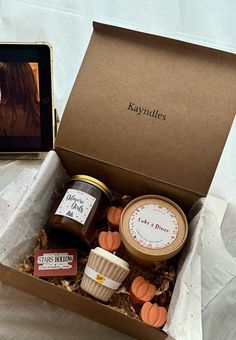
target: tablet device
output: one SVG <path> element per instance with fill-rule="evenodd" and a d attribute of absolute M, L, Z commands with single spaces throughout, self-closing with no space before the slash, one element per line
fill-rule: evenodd
<path fill-rule="evenodd" d="M 52 62 L 51 47 L 45 43 L 2 43 L 0 46 L 0 153 L 29 153 L 46 152 L 53 148 L 53 140 L 54 136 L 53 129 L 54 125 L 52 95 L 51 62 Z"/>

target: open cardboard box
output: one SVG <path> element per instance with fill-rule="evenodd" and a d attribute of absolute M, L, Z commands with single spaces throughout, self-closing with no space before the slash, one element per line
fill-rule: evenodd
<path fill-rule="evenodd" d="M 64 113 L 55 145 L 55 149 L 69 175 L 83 173 L 96 177 L 105 182 L 111 189 L 135 196 L 143 194 L 159 194 L 170 198 L 180 205 L 186 213 L 198 198 L 206 196 L 233 120 L 236 106 L 235 92 L 236 84 L 236 57 L 232 54 L 152 35 L 132 31 L 102 24 L 94 23 L 94 32 Z M 92 300 L 66 291 L 37 278 L 17 271 L 4 262 L 0 267 L 0 280 L 17 288 L 138 338 L 147 339 L 166 339 L 166 334 Z M 45 198 L 43 216 L 46 221 L 48 214 Z M 53 167 L 48 169 L 54 183 Z"/>

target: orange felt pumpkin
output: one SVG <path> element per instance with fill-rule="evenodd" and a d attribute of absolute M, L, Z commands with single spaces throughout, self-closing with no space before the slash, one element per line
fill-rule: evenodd
<path fill-rule="evenodd" d="M 152 284 L 142 276 L 137 276 L 133 281 L 131 287 L 131 291 L 130 298 L 133 303 L 136 304 L 142 305 L 144 303 L 151 300 L 154 296 L 156 291 L 156 286 L 153 284 Z"/>
<path fill-rule="evenodd" d="M 113 252 L 117 250 L 120 246 L 121 242 L 121 238 L 119 232 L 103 231 L 99 233 L 98 242 L 100 246 L 100 247 L 110 252 Z"/>
<path fill-rule="evenodd" d="M 113 228 L 119 229 L 120 220 L 123 209 L 124 208 L 112 206 L 108 209 L 107 215 L 107 219 L 110 226 L 111 227 L 115 227 Z"/>
<path fill-rule="evenodd" d="M 161 327 L 165 324 L 167 317 L 167 310 L 163 307 L 159 307 L 156 303 L 152 304 L 151 302 L 145 302 L 141 309 L 140 316 L 142 320 L 143 321 L 149 325 L 150 325 L 157 328 L 160 327 Z"/>

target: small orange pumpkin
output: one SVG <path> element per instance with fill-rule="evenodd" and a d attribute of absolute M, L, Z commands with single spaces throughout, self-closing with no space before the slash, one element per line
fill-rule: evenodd
<path fill-rule="evenodd" d="M 137 276 L 133 281 L 131 287 L 131 291 L 130 298 L 133 304 L 137 304 L 141 305 L 146 302 L 152 300 L 153 296 L 154 297 L 156 290 L 156 286 L 153 284 L 152 284 L 142 276 Z"/>
<path fill-rule="evenodd" d="M 115 251 L 120 247 L 121 241 L 120 233 L 116 231 L 115 232 L 107 231 L 101 231 L 98 238 L 98 242 L 100 246 L 100 247 L 110 252 L 114 252 Z"/>
<path fill-rule="evenodd" d="M 120 220 L 123 209 L 124 208 L 113 206 L 111 206 L 108 210 L 107 214 L 107 218 L 109 226 L 114 228 L 119 229 Z"/>
<path fill-rule="evenodd" d="M 151 302 L 145 302 L 141 309 L 140 316 L 142 320 L 143 321 L 147 324 L 157 328 L 161 327 L 165 324 L 167 317 L 167 310 L 163 307 L 159 307 L 156 303 L 152 304 Z"/>

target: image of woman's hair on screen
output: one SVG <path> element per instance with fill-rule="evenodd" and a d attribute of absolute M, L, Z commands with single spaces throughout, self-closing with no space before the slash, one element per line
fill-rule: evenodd
<path fill-rule="evenodd" d="M 20 62 L 16 63 L 10 62 L 0 62 L 0 136 L 40 136 L 40 108 L 38 88 L 36 77 L 30 64 L 26 62 Z"/>

